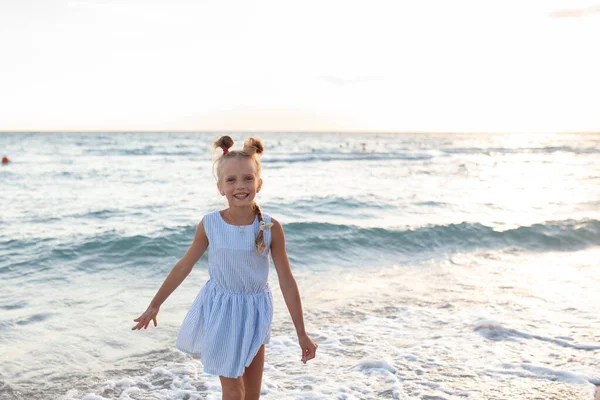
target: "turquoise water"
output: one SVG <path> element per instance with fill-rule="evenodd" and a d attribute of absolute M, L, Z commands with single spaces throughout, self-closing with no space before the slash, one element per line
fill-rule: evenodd
<path fill-rule="evenodd" d="M 600 318 L 595 311 L 600 298 L 600 134 L 343 134 L 272 133 L 256 135 L 264 140 L 263 189 L 257 199 L 264 209 L 284 224 L 290 260 L 301 290 L 308 332 L 320 343 L 318 358 L 301 365 L 294 332 L 272 267 L 270 278 L 276 304 L 272 343 L 267 349 L 263 397 L 321 399 L 459 399 L 550 398 L 589 399 L 600 380 Z M 186 252 L 202 214 L 227 207 L 215 188 L 210 142 L 218 136 L 212 133 L 5 133 L 0 135 L 0 151 L 13 161 L 0 167 L 0 232 L 0 399 L 220 398 L 218 379 L 202 373 L 201 365 L 173 348 L 177 329 L 201 285 L 207 280 L 206 255 L 161 308 L 158 328 L 132 332 L 133 320 L 142 312 L 176 261 Z M 233 134 L 237 149 L 248 135 Z"/>

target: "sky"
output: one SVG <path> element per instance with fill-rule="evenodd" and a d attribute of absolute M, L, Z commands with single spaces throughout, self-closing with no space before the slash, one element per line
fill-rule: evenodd
<path fill-rule="evenodd" d="M 88 130 L 297 131 L 524 132 L 600 131 L 600 53 L 597 49 L 600 36 L 600 2 L 572 0 L 443 0 L 437 1 L 267 0 L 247 1 L 119 0 L 0 0 L 0 131 Z"/>

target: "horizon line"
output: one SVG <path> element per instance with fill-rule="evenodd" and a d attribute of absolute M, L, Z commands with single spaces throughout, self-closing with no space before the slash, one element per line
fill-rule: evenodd
<path fill-rule="evenodd" d="M 0 130 L 0 134 L 7 133 L 229 133 L 233 134 L 246 133 L 279 133 L 283 134 L 294 133 L 323 133 L 378 134 L 529 134 L 600 134 L 600 130 L 580 131 L 435 131 L 413 130 L 315 130 L 217 130 L 191 130 L 187 129 L 167 130 L 113 130 L 97 130 Z"/>

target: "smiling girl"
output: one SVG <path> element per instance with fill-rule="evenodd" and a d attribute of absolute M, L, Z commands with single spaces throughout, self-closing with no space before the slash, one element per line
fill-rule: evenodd
<path fill-rule="evenodd" d="M 187 276 L 207 248 L 209 279 L 201 289 L 183 321 L 177 336 L 176 348 L 201 360 L 205 372 L 219 376 L 222 387 L 223 399 L 259 399 L 264 366 L 265 344 L 269 344 L 273 312 L 272 295 L 268 284 L 269 254 L 273 259 L 282 292 L 296 330 L 303 363 L 315 357 L 318 346 L 305 331 L 301 301 L 297 284 L 291 270 L 286 250 L 284 232 L 280 223 L 262 210 L 254 200 L 262 185 L 260 156 L 264 150 L 262 142 L 256 138 L 247 139 L 242 150 L 230 150 L 234 143 L 231 137 L 223 136 L 214 143 L 215 148 L 223 149 L 223 154 L 215 161 L 218 191 L 227 198 L 228 208 L 205 215 L 197 226 L 194 239 L 185 255 L 176 263 L 144 313 L 133 321 L 138 322 L 132 329 L 146 329 L 151 321 L 157 326 L 156 316 L 162 304 Z"/>

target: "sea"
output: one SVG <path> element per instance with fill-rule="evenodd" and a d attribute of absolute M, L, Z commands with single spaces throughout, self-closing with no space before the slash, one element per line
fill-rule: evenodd
<path fill-rule="evenodd" d="M 264 183 L 256 202 L 283 224 L 290 263 L 300 291 L 307 333 L 319 344 L 316 358 L 305 364 L 272 260 L 269 276 L 275 306 L 271 340 L 267 347 L 261 399 L 412 399 L 435 400 L 482 399 L 533 399 L 592 400 L 600 379 L 600 134 L 487 133 L 237 133 L 231 133 L 237 150 L 249 135 L 263 139 L 262 176 Z M 181 321 L 208 277 L 206 254 L 160 308 L 157 327 L 131 330 L 177 261 L 184 255 L 204 214 L 228 207 L 216 188 L 211 145 L 220 132 L 111 132 L 63 133 L 0 133 L 0 153 L 12 161 L 0 166 L 0 400 L 221 399 L 219 378 L 205 373 L 200 362 L 174 348 Z"/>

